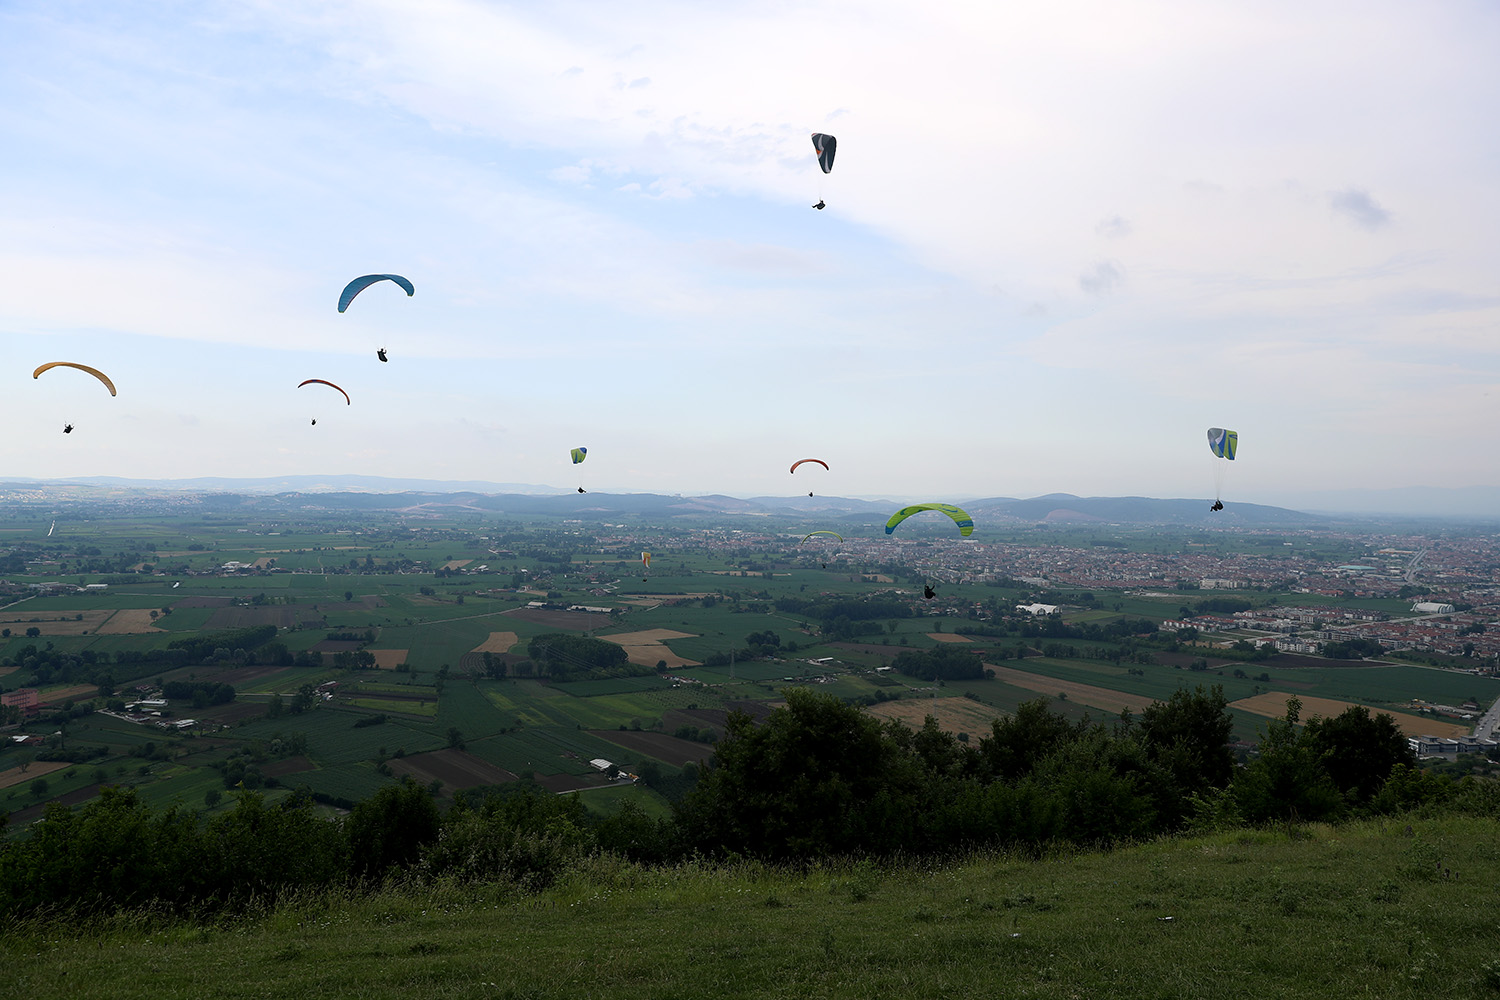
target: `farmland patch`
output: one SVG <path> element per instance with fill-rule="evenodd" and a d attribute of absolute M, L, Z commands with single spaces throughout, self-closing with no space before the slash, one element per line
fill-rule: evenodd
<path fill-rule="evenodd" d="M 68 615 L 48 612 L 41 614 L 0 616 L 0 626 L 10 627 L 12 633 L 19 634 L 29 628 L 36 627 L 41 635 L 81 635 L 93 632 L 115 612 L 109 609 L 96 609 Z"/>
<path fill-rule="evenodd" d="M 86 696 L 93 697 L 98 694 L 98 685 L 84 684 L 52 689 L 39 692 L 39 703 L 43 705 L 55 704 Z"/>
<path fill-rule="evenodd" d="M 938 698 L 904 698 L 880 703 L 867 709 L 869 714 L 886 719 L 897 719 L 913 729 L 921 729 L 928 715 L 933 716 L 942 730 L 956 734 L 962 732 L 974 735 L 988 735 L 992 721 L 1003 714 L 992 707 L 963 697 L 942 697 Z"/>
<path fill-rule="evenodd" d="M 142 634 L 165 631 L 154 624 L 154 616 L 158 614 L 157 609 L 147 609 L 134 608 L 118 610 L 96 630 L 98 634 Z"/>
<path fill-rule="evenodd" d="M 382 669 L 392 670 L 406 662 L 409 650 L 405 649 L 370 649 L 366 651 L 374 656 L 377 668 Z"/>
<path fill-rule="evenodd" d="M 926 633 L 927 637 L 941 643 L 967 643 L 973 641 L 965 636 L 948 633 Z"/>
<path fill-rule="evenodd" d="M 598 637 L 623 647 L 630 662 L 647 666 L 654 666 L 661 661 L 665 661 L 668 668 L 676 668 L 698 666 L 699 662 L 681 657 L 664 644 L 664 640 L 675 638 L 696 638 L 694 634 L 665 629 L 651 629 L 642 631 Z"/>
<path fill-rule="evenodd" d="M 424 786 L 438 779 L 448 789 L 458 790 L 479 786 L 497 785 L 519 780 L 517 775 L 505 769 L 489 763 L 463 750 L 449 748 L 387 761 L 391 770 L 398 775 L 409 775 Z"/>
<path fill-rule="evenodd" d="M 1011 668 L 990 664 L 984 665 L 994 671 L 996 680 L 1054 698 L 1063 695 L 1072 701 L 1117 714 L 1124 709 L 1138 714 L 1157 700 L 1149 697 L 1045 676 Z"/>
<path fill-rule="evenodd" d="M 1451 737 L 1468 735 L 1471 730 L 1469 726 L 1435 720 L 1425 716 L 1374 708 L 1370 708 L 1371 716 L 1383 712 L 1392 716 L 1396 724 L 1407 737 L 1426 735 Z M 1285 715 L 1287 699 L 1295 696 L 1276 690 L 1229 703 L 1229 708 L 1271 718 L 1279 718 Z M 1302 704 L 1301 719 L 1304 723 L 1315 715 L 1330 720 L 1358 703 L 1334 699 L 1297 695 Z"/>
<path fill-rule="evenodd" d="M 502 612 L 502 614 L 550 628 L 578 631 L 586 631 L 610 625 L 609 615 L 596 612 L 567 611 L 539 608 L 518 608 Z"/>
<path fill-rule="evenodd" d="M 28 768 L 23 772 L 19 766 L 8 769 L 0 772 L 0 789 L 11 787 L 29 782 L 34 779 L 67 768 L 77 766 L 69 762 L 63 761 L 38 761 L 30 764 Z"/>
<path fill-rule="evenodd" d="M 648 756 L 675 767 L 680 767 L 687 762 L 700 763 L 708 759 L 714 752 L 714 745 L 680 738 L 662 733 L 654 733 L 626 730 L 591 730 L 591 734 L 615 744 L 633 753 Z"/>
<path fill-rule="evenodd" d="M 491 632 L 486 640 L 475 647 L 471 652 L 480 653 L 486 652 L 497 653 L 506 653 L 519 641 L 516 633 L 512 631 L 503 632 Z"/>

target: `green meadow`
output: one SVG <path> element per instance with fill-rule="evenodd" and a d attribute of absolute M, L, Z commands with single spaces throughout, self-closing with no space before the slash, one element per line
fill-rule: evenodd
<path fill-rule="evenodd" d="M 676 998 L 1025 997 L 1040 1000 L 1282 1000 L 1360 996 L 1417 1000 L 1488 997 L 1500 993 L 1500 961 L 1490 897 L 1500 874 L 1500 827 L 1491 819 L 1453 818 L 1301 827 L 1169 838 L 1101 853 L 999 854 L 905 863 L 825 862 L 785 869 L 749 862 L 649 868 L 604 855 L 579 863 L 548 889 L 528 894 L 512 884 L 408 880 L 377 891 L 296 894 L 200 925 L 166 912 L 129 912 L 91 917 L 61 927 L 42 917 L 14 921 L 0 932 L 0 955 L 17 995 L 156 1000 L 175 998 L 327 997 L 594 998 L 629 996 Z"/>

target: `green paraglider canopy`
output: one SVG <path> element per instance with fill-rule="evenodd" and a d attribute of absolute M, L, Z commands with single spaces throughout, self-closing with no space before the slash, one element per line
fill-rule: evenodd
<path fill-rule="evenodd" d="M 910 516 L 926 511 L 938 511 L 950 517 L 960 529 L 960 534 L 964 537 L 970 536 L 974 529 L 973 519 L 962 509 L 953 505 L 942 503 L 928 503 L 903 507 L 893 514 L 884 527 L 887 534 L 892 534 L 897 526 Z"/>

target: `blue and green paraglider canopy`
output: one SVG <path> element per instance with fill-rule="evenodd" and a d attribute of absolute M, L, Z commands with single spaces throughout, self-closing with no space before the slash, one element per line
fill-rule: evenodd
<path fill-rule="evenodd" d="M 1233 461 L 1236 455 L 1238 439 L 1238 432 L 1221 428 L 1209 428 L 1207 432 L 1208 443 L 1211 451 L 1216 457 Z"/>

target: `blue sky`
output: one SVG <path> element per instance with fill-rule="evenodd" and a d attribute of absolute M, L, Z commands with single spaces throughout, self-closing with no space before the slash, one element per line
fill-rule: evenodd
<path fill-rule="evenodd" d="M 1225 497 L 1260 501 L 1342 487 L 1500 485 L 1495 461 L 1474 439 L 1500 415 L 1500 144 L 1493 123 L 1500 13 L 1492 4 L 908 3 L 80 3 L 0 2 L 0 342 L 6 427 L 0 457 L 10 475 L 170 478 L 342 473 L 523 483 L 671 493 L 793 494 L 790 461 L 815 455 L 830 462 L 818 492 L 914 499 L 1046 493 L 1199 497 L 1214 490 L 1206 427 L 1238 428 L 1242 444 Z M 352 276 L 389 270 L 410 277 L 417 296 L 375 285 L 340 316 L 336 296 Z M 65 359 L 95 364 L 115 377 L 118 399 L 71 370 L 30 378 L 36 364 Z M 819 174 L 808 134 L 839 136 L 835 172 Z M 344 385 L 353 406 L 318 386 L 295 387 L 312 376 Z M 575 472 L 567 449 L 583 444 L 590 459 Z"/>

